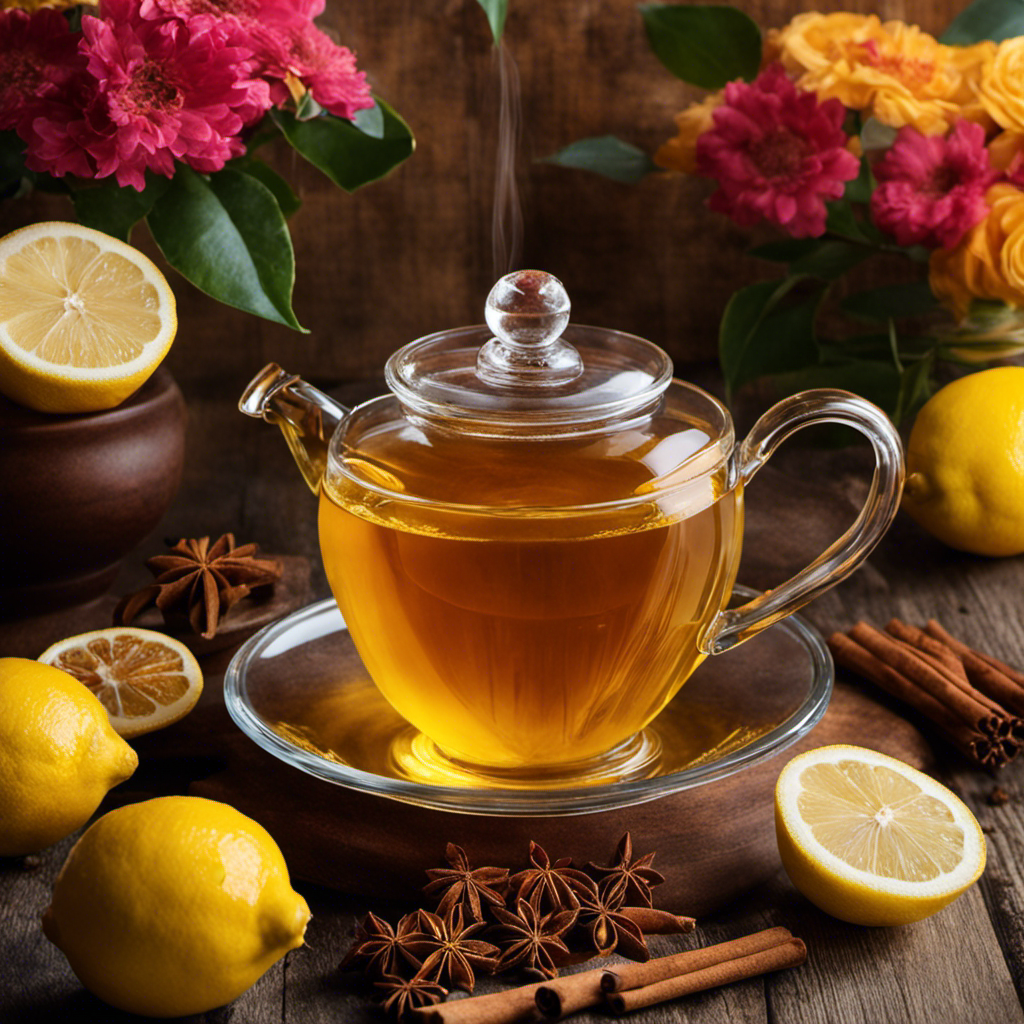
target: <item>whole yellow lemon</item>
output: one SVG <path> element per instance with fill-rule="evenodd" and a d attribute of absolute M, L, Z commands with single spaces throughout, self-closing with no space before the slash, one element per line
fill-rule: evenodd
<path fill-rule="evenodd" d="M 0 658 L 0 855 L 11 856 L 37 851 L 55 843 L 83 825 L 94 812 L 109 789 L 132 775 L 139 761 L 133 749 L 113 730 L 104 707 L 87 687 L 67 673 L 27 658 Z"/>
<path fill-rule="evenodd" d="M 304 899 L 290 887 L 287 866 L 274 840 L 261 826 L 227 804 L 196 797 L 169 796 L 123 807 L 105 814 L 86 831 L 70 853 L 56 881 L 52 901 L 43 918 L 43 931 L 63 952 L 81 983 L 99 998 L 122 1010 L 155 1017 L 173 1017 L 201 1013 L 230 1002 L 251 986 L 286 952 L 301 945 L 310 914 Z"/>
<path fill-rule="evenodd" d="M 921 526 L 950 547 L 982 555 L 1009 556 L 1024 553 L 1024 367 L 1006 366 L 973 373 L 944 386 L 923 406 L 914 423 L 907 448 L 907 477 L 902 506 Z"/>

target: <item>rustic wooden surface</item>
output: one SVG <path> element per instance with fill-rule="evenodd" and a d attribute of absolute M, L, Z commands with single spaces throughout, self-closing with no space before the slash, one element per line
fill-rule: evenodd
<path fill-rule="evenodd" d="M 491 234 L 497 136 L 497 75 L 488 24 L 476 0 L 329 0 L 320 22 L 354 50 L 374 89 L 404 116 L 417 138 L 417 151 L 394 175 L 348 197 L 307 163 L 280 148 L 273 158 L 305 202 L 292 221 L 297 270 L 294 304 L 298 319 L 313 332 L 308 336 L 230 311 L 174 276 L 183 327 L 168 360 L 188 399 L 213 377 L 236 392 L 251 374 L 250 366 L 272 358 L 296 372 L 351 379 L 373 374 L 399 345 L 432 331 L 481 321 L 485 297 L 497 276 L 514 267 L 495 266 Z M 638 333 L 659 343 L 680 361 L 714 356 L 721 310 L 733 290 L 778 269 L 742 255 L 753 235 L 703 207 L 709 184 L 679 175 L 655 174 L 634 187 L 543 163 L 543 159 L 579 138 L 615 134 L 650 153 L 675 133 L 673 115 L 701 94 L 667 72 L 650 51 L 635 0 L 511 0 L 505 39 L 518 65 L 522 92 L 522 130 L 516 169 L 523 214 L 523 251 L 519 266 L 535 265 L 563 278 L 574 304 L 574 320 Z M 906 19 L 938 35 L 967 0 L 824 0 L 813 7 L 823 11 L 845 10 Z M 74 219 L 69 203 L 41 196 L 40 201 L 0 206 L 0 233 L 36 219 Z M 736 4 L 766 28 L 780 26 L 809 6 L 794 0 L 741 0 Z M 156 256 L 142 228 L 132 241 Z"/>
<path fill-rule="evenodd" d="M 979 884 L 936 917 L 901 929 L 866 929 L 838 922 L 819 912 L 794 891 L 783 873 L 706 919 L 692 936 L 651 940 L 656 953 L 727 939 L 769 925 L 784 924 L 808 941 L 811 960 L 801 968 L 637 1013 L 638 1024 L 784 1021 L 788 1024 L 931 1024 L 1009 1024 L 1024 1021 L 1024 857 L 1024 767 L 1016 763 L 995 778 L 973 771 L 936 744 L 937 775 L 964 797 L 987 831 L 989 864 Z M 258 539 L 268 551 L 316 556 L 313 503 L 275 431 L 238 416 L 229 397 L 211 385 L 208 396 L 190 401 L 189 455 L 183 491 L 163 523 L 122 572 L 118 593 L 140 582 L 140 560 L 159 549 L 162 537 L 234 530 L 240 540 Z M 860 616 L 881 624 L 893 613 L 916 623 L 934 615 L 968 643 L 1024 666 L 1024 624 L 1020 611 L 1024 558 L 987 560 L 948 551 L 901 517 L 871 559 L 855 576 L 819 600 L 807 613 L 823 632 L 847 627 Z M 126 1024 L 139 1019 L 112 1011 L 83 991 L 59 952 L 42 936 L 38 920 L 74 835 L 28 864 L 0 861 L 0 1020 L 5 1024 Z M 370 908 L 325 889 L 300 884 L 314 911 L 306 946 L 288 955 L 233 1005 L 190 1020 L 190 1024 L 306 1024 L 381 1020 L 364 993 L 335 971 L 356 915 Z M 183 788 L 189 777 L 211 770 L 200 758 L 132 779 L 119 799 Z M 788 447 L 774 461 L 794 477 L 794 501 L 805 488 L 820 486 L 833 457 Z M 811 528 L 805 537 L 772 538 L 755 531 L 750 544 L 780 543 L 794 567 L 807 560 L 819 538 Z M 26 627 L 0 625 L 0 654 L 34 654 Z M 50 620 L 46 630 L 87 629 L 96 607 Z M 834 477 L 835 494 L 856 500 L 863 487 L 856 475 Z M 767 587 L 756 558 L 745 560 L 740 581 Z M 1005 806 L 991 806 L 987 799 L 997 783 L 1011 795 Z M 211 679 L 224 664 L 220 654 L 206 664 Z M 312 579 L 316 596 L 326 593 L 322 573 Z M 595 1013 L 572 1018 L 586 1024 L 606 1019 Z M 751 507 L 759 501 L 756 480 L 748 493 Z M 393 917 L 399 909 L 374 904 L 372 908 Z M 423 836 L 440 849 L 446 836 Z M 671 873 L 672 862 L 656 865 Z"/>

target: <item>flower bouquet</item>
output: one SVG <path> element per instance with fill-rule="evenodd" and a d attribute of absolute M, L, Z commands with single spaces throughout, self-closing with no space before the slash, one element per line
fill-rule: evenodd
<path fill-rule="evenodd" d="M 701 176 L 715 184 L 707 205 L 747 228 L 766 221 L 790 237 L 754 247 L 750 254 L 784 267 L 784 277 L 743 287 L 732 296 L 720 322 L 719 353 L 729 395 L 749 381 L 768 376 L 787 393 L 811 386 L 840 386 L 871 397 L 899 422 L 927 399 L 938 360 L 978 364 L 1024 351 L 1024 8 L 1016 0 L 978 0 L 957 18 L 940 40 L 899 21 L 882 22 L 874 15 L 804 13 L 766 35 L 741 11 L 719 6 L 643 6 L 641 11 L 653 51 L 675 76 L 710 92 L 676 116 L 677 134 L 650 156 L 611 136 L 577 142 L 550 158 L 561 165 L 584 168 L 630 183 L 659 168 Z M 847 273 L 872 259 L 887 259 L 888 284 L 852 292 Z"/>
<path fill-rule="evenodd" d="M 312 22 L 324 9 L 324 0 L 109 0 L 69 5 L 5 0 L 0 16 L 0 195 L 15 199 L 33 188 L 67 193 L 81 223 L 128 241 L 134 226 L 143 219 L 168 263 L 204 292 L 227 304 L 301 330 L 290 305 L 295 261 L 286 219 L 301 205 L 288 183 L 256 154 L 263 145 L 280 138 L 348 193 L 385 175 L 410 155 L 414 144 L 409 128 L 389 106 L 373 96 L 351 50 L 334 42 Z"/>

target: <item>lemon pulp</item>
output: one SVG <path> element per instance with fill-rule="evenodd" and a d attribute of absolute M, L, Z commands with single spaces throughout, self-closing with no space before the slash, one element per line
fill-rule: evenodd
<path fill-rule="evenodd" d="M 71 223 L 49 222 L 25 227 L 0 239 L 0 392 L 15 401 L 39 411 L 65 413 L 94 411 L 116 406 L 142 385 L 158 366 L 174 338 L 177 325 L 174 295 L 159 269 L 140 251 L 99 231 Z"/>
<path fill-rule="evenodd" d="M 814 837 L 823 847 L 850 866 L 881 877 L 906 881 L 928 881 L 954 870 L 964 856 L 964 832 L 946 805 L 923 792 L 916 783 L 884 766 L 849 760 L 810 766 L 800 776 L 802 791 L 798 799 L 799 812 Z"/>

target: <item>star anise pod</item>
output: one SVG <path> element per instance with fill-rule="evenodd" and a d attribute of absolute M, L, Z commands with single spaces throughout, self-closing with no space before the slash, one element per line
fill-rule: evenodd
<path fill-rule="evenodd" d="M 614 889 L 623 891 L 623 900 L 650 907 L 653 906 L 651 888 L 665 882 L 664 876 L 650 867 L 655 856 L 653 852 L 635 860 L 632 859 L 632 845 L 630 833 L 626 832 L 619 843 L 616 852 L 616 862 L 609 866 L 600 866 L 590 862 L 587 868 L 601 880 L 610 881 Z"/>
<path fill-rule="evenodd" d="M 587 931 L 594 949 L 601 955 L 606 955 L 614 951 L 633 960 L 646 961 L 651 957 L 641 928 L 623 912 L 625 887 L 616 886 L 614 878 L 609 878 L 587 890 L 581 891 L 579 895 L 581 905 L 577 923 Z"/>
<path fill-rule="evenodd" d="M 427 869 L 426 874 L 430 881 L 423 888 L 424 895 L 435 897 L 442 893 L 437 909 L 437 915 L 444 916 L 454 905 L 463 904 L 474 921 L 484 921 L 483 902 L 495 906 L 505 906 L 504 894 L 508 877 L 508 869 L 495 867 L 471 868 L 464 850 L 453 843 L 448 843 L 445 856 L 450 868 Z"/>
<path fill-rule="evenodd" d="M 397 955 L 418 971 L 422 966 L 420 958 L 415 953 L 418 944 L 428 938 L 422 927 L 420 910 L 404 915 L 395 929 L 387 922 L 371 912 L 357 925 L 355 939 L 340 964 L 340 970 L 360 961 L 366 961 L 365 970 L 383 976 L 393 975 L 398 967 Z"/>
<path fill-rule="evenodd" d="M 181 615 L 186 616 L 193 630 L 208 640 L 215 635 L 219 621 L 238 601 L 247 596 L 256 588 L 272 584 L 282 576 L 281 566 L 273 560 L 257 558 L 258 544 L 248 544 L 236 547 L 233 533 L 225 533 L 211 545 L 208 537 L 179 540 L 167 554 L 148 558 L 146 565 L 155 577 L 155 582 L 120 601 L 114 612 L 114 624 L 129 625 L 142 610 L 153 604 L 164 614 L 165 620 Z"/>
<path fill-rule="evenodd" d="M 394 1013 L 395 1017 L 400 1020 L 412 1010 L 417 1008 L 435 1004 L 448 995 L 447 990 L 431 979 L 421 970 L 412 979 L 404 979 L 392 974 L 386 974 L 381 981 L 375 982 L 375 987 L 387 994 L 383 1004 L 385 1010 Z"/>
<path fill-rule="evenodd" d="M 465 924 L 462 904 L 457 904 L 450 908 L 443 918 L 425 911 L 420 912 L 421 926 L 426 938 L 417 941 L 413 948 L 418 957 L 427 954 L 422 965 L 422 973 L 439 981 L 447 979 L 451 985 L 472 993 L 475 986 L 474 968 L 492 973 L 497 963 L 499 948 L 487 942 L 470 937 L 487 926 L 485 922 Z"/>
<path fill-rule="evenodd" d="M 566 909 L 542 915 L 535 900 L 529 901 L 518 899 L 514 913 L 502 908 L 494 908 L 493 913 L 499 924 L 497 933 L 504 938 L 499 939 L 504 947 L 494 970 L 498 972 L 518 967 L 537 970 L 549 978 L 556 977 L 558 966 L 569 958 L 570 952 L 562 937 L 574 925 L 578 913 L 577 909 Z"/>
<path fill-rule="evenodd" d="M 575 892 L 591 883 L 591 879 L 584 872 L 571 868 L 571 858 L 562 858 L 552 864 L 545 850 L 536 843 L 531 841 L 529 856 L 531 867 L 517 873 L 509 879 L 510 888 L 517 900 L 531 901 L 538 893 L 539 905 L 551 911 L 574 910 L 581 906 Z"/>

